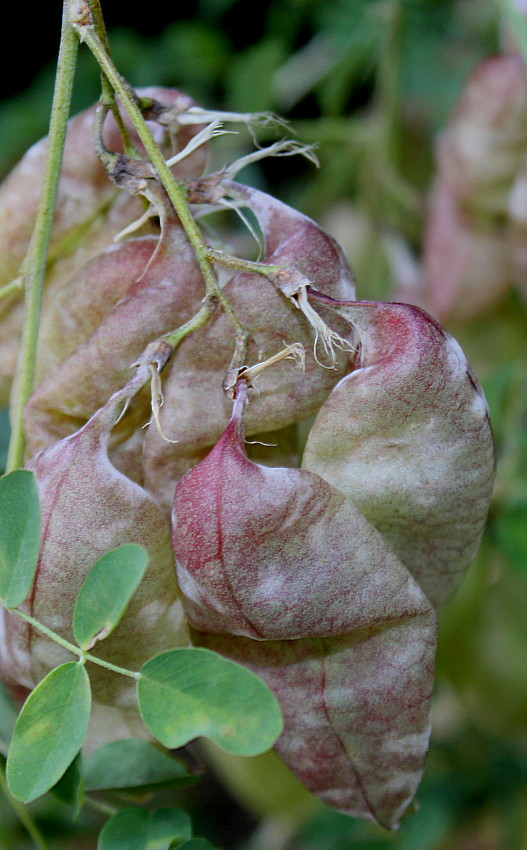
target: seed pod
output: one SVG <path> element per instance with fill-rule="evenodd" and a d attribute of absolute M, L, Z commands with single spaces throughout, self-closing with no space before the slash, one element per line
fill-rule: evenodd
<path fill-rule="evenodd" d="M 129 385 L 114 395 L 81 430 L 35 456 L 28 466 L 36 476 L 41 501 L 42 519 L 42 538 L 37 570 L 33 588 L 24 606 L 26 611 L 64 638 L 73 641 L 71 623 L 76 596 L 89 570 L 97 559 L 107 551 L 124 543 L 137 542 L 147 549 L 149 556 L 147 571 L 116 630 L 94 649 L 94 655 L 135 671 L 154 654 L 169 648 L 187 645 L 188 637 L 180 594 L 176 582 L 168 524 L 152 498 L 141 488 L 116 471 L 108 459 L 108 444 L 111 431 L 126 402 L 138 391 L 148 377 L 139 372 Z M 72 658 L 67 652 L 16 616 L 6 613 L 5 638 L 1 649 L 3 676 L 31 689 L 52 667 Z M 120 708 L 135 706 L 134 681 L 92 665 L 90 669 L 94 698 L 99 703 Z"/>
<path fill-rule="evenodd" d="M 113 237 L 142 214 L 143 208 L 140 201 L 118 191 L 108 178 L 95 153 L 91 130 L 96 107 L 91 107 L 69 120 L 49 253 L 49 270 L 45 284 L 46 290 L 57 290 L 73 276 L 87 262 L 111 242 Z M 47 137 L 34 144 L 0 186 L 0 286 L 16 277 L 28 248 L 37 210 L 47 149 Z M 15 364 L 22 323 L 19 295 L 0 300 L 0 402 L 7 401 Z M 151 131 L 167 156 L 183 147 L 199 129 L 198 125 L 183 127 L 175 134 L 150 121 Z M 199 148 L 172 168 L 173 173 L 180 178 L 199 175 L 204 167 L 206 154 L 205 148 Z M 192 99 L 174 89 L 148 88 L 138 91 L 143 96 L 154 97 L 169 105 L 173 104 L 184 110 L 193 105 Z M 105 126 L 105 144 L 112 150 L 121 151 L 122 147 L 117 127 L 110 115 Z M 54 294 L 50 292 L 46 299 L 52 304 Z M 134 141 L 141 147 L 133 132 Z"/>
<path fill-rule="evenodd" d="M 32 454 L 77 429 L 129 378 L 131 365 L 151 341 L 183 324 L 199 309 L 203 291 L 202 277 L 192 249 L 184 232 L 176 221 L 167 220 L 154 254 L 139 278 L 123 280 L 118 288 L 124 295 L 112 306 L 111 287 L 122 258 L 122 271 L 132 274 L 143 262 L 152 245 L 141 240 L 133 240 L 101 256 L 82 272 L 79 280 L 72 282 L 72 300 L 69 305 L 67 289 L 59 303 L 64 308 L 56 320 L 59 324 L 47 332 L 56 338 L 60 333 L 60 322 L 65 322 L 65 310 L 72 317 L 66 321 L 73 326 L 73 336 L 81 335 L 80 344 L 48 376 L 35 391 L 28 403 L 25 416 L 28 451 Z M 93 327 L 96 320 L 83 324 L 75 314 L 75 307 L 89 295 L 83 291 L 77 296 L 73 295 L 79 286 L 92 280 L 96 288 L 95 298 L 101 296 L 101 306 L 111 307 L 88 339 L 82 341 L 82 334 Z M 137 402 L 140 427 L 149 421 L 149 395 Z"/>
<path fill-rule="evenodd" d="M 108 178 L 94 151 L 92 136 L 92 125 L 96 107 L 92 106 L 69 120 L 50 248 L 51 254 L 55 254 L 59 244 L 71 239 L 77 228 L 82 228 L 107 206 L 117 193 L 115 187 Z M 0 285 L 15 277 L 27 250 L 35 218 L 42 181 L 42 176 L 47 150 L 47 138 L 43 138 L 29 150 L 4 181 L 0 189 L 0 254 L 2 261 Z M 196 126 L 182 128 L 176 142 L 167 131 L 157 125 L 149 123 L 157 141 L 169 156 L 176 144 L 184 146 L 197 130 Z M 140 96 L 155 97 L 167 104 L 177 104 L 182 110 L 193 105 L 192 99 L 176 90 L 151 87 L 137 91 Z M 200 149 L 179 164 L 177 168 L 178 177 L 196 176 L 200 174 L 205 162 L 205 152 Z M 109 116 L 105 130 L 105 143 L 110 150 L 122 151 L 119 133 L 113 119 Z M 133 220 L 138 208 L 132 205 L 133 209 L 124 214 L 120 229 Z M 134 132 L 135 142 L 140 144 Z"/>
<path fill-rule="evenodd" d="M 125 297 L 135 282 L 142 276 L 158 245 L 159 237 L 153 235 L 130 239 L 108 247 L 81 268 L 77 274 L 54 294 L 52 302 L 45 305 L 40 326 L 36 384 L 40 384 L 44 378 L 52 372 L 82 343 L 89 339 L 119 301 Z"/>
<path fill-rule="evenodd" d="M 352 323 L 360 338 L 360 360 L 356 369 L 339 383 L 322 406 L 309 435 L 303 459 L 303 468 L 315 472 L 348 497 L 384 538 L 436 607 L 450 597 L 477 551 L 488 511 L 494 478 L 494 448 L 487 407 L 481 388 L 456 341 L 434 320 L 419 308 L 403 304 L 366 302 L 335 305 L 335 309 Z"/>
<path fill-rule="evenodd" d="M 241 388 L 229 427 L 209 455 L 182 478 L 176 489 L 173 518 L 177 571 L 191 625 L 205 633 L 203 643 L 251 667 L 268 682 L 282 705 L 286 726 L 276 750 L 304 784 L 331 805 L 346 813 L 378 821 L 389 828 L 395 826 L 415 793 L 427 747 L 436 622 L 432 608 L 408 572 L 374 528 L 346 498 L 319 477 L 304 470 L 262 467 L 249 461 L 245 452 L 242 421 L 243 395 Z"/>
<path fill-rule="evenodd" d="M 176 446 L 167 444 L 153 427 L 149 428 L 144 447 L 145 484 L 171 508 L 175 482 L 210 450 L 228 424 L 230 413 L 230 404 L 222 389 L 223 380 L 230 363 L 234 347 L 234 335 L 230 318 L 219 312 L 205 328 L 194 333 L 182 343 L 173 359 L 164 387 L 165 403 L 160 415 L 163 432 L 179 442 Z M 281 428 L 312 415 L 337 381 L 349 369 L 349 355 L 339 350 L 333 368 L 323 368 L 314 356 L 315 334 L 306 317 L 261 274 L 238 273 L 224 286 L 224 292 L 238 318 L 251 335 L 246 362 L 255 362 L 277 353 L 286 343 L 301 342 L 306 350 L 305 372 L 300 377 L 296 366 L 287 361 L 264 373 L 258 380 L 259 395 L 252 398 L 246 414 L 246 429 L 249 436 Z M 311 220 L 263 192 L 229 183 L 224 192 L 243 200 L 255 214 L 265 238 L 265 264 L 277 264 L 291 270 L 301 277 L 310 273 L 324 293 L 354 293 L 352 272 L 336 242 Z M 349 325 L 334 321 L 337 330 L 349 335 Z M 321 360 L 326 356 L 318 351 Z"/>
<path fill-rule="evenodd" d="M 423 273 L 425 293 L 430 312 L 440 320 L 465 321 L 486 312 L 506 292 L 512 281 L 511 252 L 503 222 L 480 221 L 468 212 L 463 212 L 457 199 L 443 180 L 438 179 L 433 189 L 429 201 L 423 252 Z"/>
<path fill-rule="evenodd" d="M 527 78 L 523 61 L 518 55 L 491 57 L 479 64 L 468 80 L 449 125 L 440 138 L 438 149 L 439 170 L 448 187 L 457 199 L 481 211 L 504 214 L 507 210 L 507 196 L 514 177 L 520 167 L 527 145 Z"/>

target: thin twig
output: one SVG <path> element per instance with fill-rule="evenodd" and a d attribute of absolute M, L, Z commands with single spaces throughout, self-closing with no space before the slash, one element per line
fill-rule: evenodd
<path fill-rule="evenodd" d="M 51 115 L 46 162 L 44 169 L 43 183 L 34 228 L 27 256 L 22 267 L 25 295 L 25 314 L 20 357 L 21 367 L 11 410 L 12 432 L 7 461 L 8 472 L 24 464 L 25 440 L 23 418 L 24 407 L 34 387 L 38 331 L 40 319 L 41 297 L 45 274 L 47 254 L 58 188 L 77 54 L 77 39 L 69 19 L 69 6 L 65 1 L 63 13 L 61 39 Z"/>

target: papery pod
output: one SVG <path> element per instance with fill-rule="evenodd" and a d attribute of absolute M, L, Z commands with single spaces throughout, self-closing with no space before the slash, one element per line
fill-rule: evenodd
<path fill-rule="evenodd" d="M 463 210 L 459 202 L 444 180 L 438 179 L 431 193 L 428 204 L 423 251 L 423 285 L 427 308 L 439 320 L 464 321 L 485 313 L 497 301 L 501 298 L 511 284 L 513 279 L 510 242 L 503 221 L 497 222 L 490 218 L 480 220 L 469 212 Z"/>
<path fill-rule="evenodd" d="M 28 452 L 32 454 L 75 430 L 95 412 L 111 394 L 126 382 L 130 375 L 130 368 L 151 341 L 183 324 L 199 310 L 204 291 L 201 273 L 186 234 L 177 221 L 167 220 L 154 254 L 139 278 L 123 280 L 118 288 L 125 293 L 112 307 L 110 286 L 118 269 L 119 258 L 123 256 L 123 272 L 128 268 L 132 275 L 145 261 L 145 241 L 139 240 L 131 241 L 101 256 L 80 275 L 81 283 L 93 281 L 104 302 L 110 309 L 88 339 L 81 341 L 85 326 L 68 307 L 68 292 L 58 303 L 63 307 L 53 333 L 60 334 L 60 322 L 65 320 L 65 311 L 72 312 L 74 335 L 81 334 L 80 344 L 53 370 L 32 395 L 26 408 L 25 421 Z M 145 396 L 142 403 L 137 400 L 139 428 L 150 420 L 149 396 Z M 132 430 L 123 422 L 124 435 L 129 436 L 136 427 L 135 420 Z M 72 292 L 72 307 L 76 306 L 77 298 Z M 73 293 L 79 283 L 77 279 L 72 284 Z M 150 249 L 151 243 L 146 243 L 146 255 Z M 96 271 L 96 276 L 91 277 L 92 270 Z"/>
<path fill-rule="evenodd" d="M 92 125 L 96 107 L 92 106 L 69 120 L 50 247 L 52 257 L 61 243 L 70 239 L 77 229 L 90 223 L 94 217 L 104 209 L 117 193 L 98 159 L 93 146 Z M 2 260 L 1 285 L 15 277 L 27 250 L 37 209 L 47 148 L 47 138 L 43 138 L 30 149 L 5 179 L 0 188 L 0 254 Z M 162 145 L 167 156 L 186 144 L 196 131 L 196 126 L 184 127 L 177 135 L 177 142 L 167 130 L 152 122 L 148 122 L 157 142 Z M 195 104 L 191 98 L 174 89 L 151 87 L 137 90 L 140 96 L 156 98 L 166 105 L 176 105 L 183 110 Z M 198 176 L 204 166 L 206 153 L 200 149 L 177 165 L 178 177 Z M 123 151 L 120 137 L 113 118 L 109 115 L 105 127 L 105 144 L 110 150 Z M 128 220 L 132 221 L 137 208 L 133 209 Z"/>
<path fill-rule="evenodd" d="M 241 387 L 230 425 L 209 455 L 182 478 L 176 489 L 173 518 L 177 571 L 191 625 L 204 633 L 198 641 L 254 669 L 274 691 L 284 712 L 285 730 L 276 747 L 280 757 L 309 789 L 340 811 L 376 821 L 389 828 L 395 828 L 415 793 L 427 749 L 435 640 L 435 616 L 430 603 L 379 534 L 347 499 L 318 476 L 299 469 L 262 467 L 249 461 L 244 448 L 242 417 L 243 392 Z"/>
<path fill-rule="evenodd" d="M 132 218 L 138 218 L 142 213 L 141 201 L 119 192 L 109 207 L 96 216 L 93 222 L 82 231 L 82 239 L 70 253 L 62 253 L 51 260 L 45 280 L 45 285 L 42 298 L 42 319 L 39 351 L 37 361 L 37 382 L 41 379 L 50 366 L 43 336 L 46 330 L 46 324 L 53 315 L 56 302 L 62 297 L 64 287 L 70 285 L 86 264 L 112 244 L 112 240 Z M 20 293 L 19 296 L 7 298 L 0 302 L 0 403 L 7 403 L 16 369 L 23 324 L 24 306 Z M 158 229 L 151 222 L 141 227 L 141 233 L 152 232 L 152 238 L 159 239 Z"/>
<path fill-rule="evenodd" d="M 181 598 L 176 581 L 169 529 L 164 516 L 152 498 L 140 487 L 118 472 L 108 460 L 108 444 L 111 431 L 125 404 L 149 377 L 138 372 L 137 376 L 102 407 L 81 430 L 35 456 L 28 466 L 36 476 L 42 510 L 42 538 L 35 581 L 23 609 L 54 631 L 73 642 L 72 617 L 76 596 L 90 568 L 106 552 L 124 543 L 136 542 L 146 548 L 150 559 L 145 575 L 116 630 L 93 650 L 97 656 L 132 670 L 137 670 L 152 656 L 165 649 L 188 645 L 188 635 Z M 54 666 L 72 658 L 66 651 L 21 619 L 6 612 L 5 632 L 1 652 L 2 676 L 32 689 Z M 91 664 L 90 672 L 95 702 L 120 708 L 132 708 L 135 704 L 135 681 Z"/>
<path fill-rule="evenodd" d="M 468 79 L 451 121 L 440 137 L 438 149 L 439 170 L 450 190 L 458 199 L 487 212 L 506 213 L 508 192 L 527 148 L 527 78 L 523 60 L 517 55 L 491 57 L 480 63 Z"/>
<path fill-rule="evenodd" d="M 165 403 L 160 415 L 163 433 L 179 442 L 174 446 L 166 443 L 154 427 L 149 428 L 144 447 L 145 485 L 171 507 L 175 482 L 214 445 L 229 421 L 230 404 L 222 389 L 222 382 L 230 363 L 234 347 L 234 333 L 230 319 L 225 313 L 219 312 L 207 326 L 184 340 L 173 359 L 164 386 Z M 224 292 L 238 318 L 251 335 L 246 362 L 253 363 L 277 353 L 286 344 L 301 342 L 306 351 L 305 372 L 301 375 L 294 364 L 285 362 L 263 373 L 256 382 L 260 393 L 252 398 L 246 413 L 247 435 L 258 434 L 288 426 L 314 413 L 336 382 L 349 369 L 349 352 L 339 351 L 333 368 L 323 368 L 314 356 L 315 332 L 301 311 L 266 278 L 258 274 L 238 273 L 224 286 Z M 265 263 L 279 265 L 293 270 L 299 278 L 309 275 L 321 290 L 336 297 L 335 293 L 355 293 L 352 273 L 338 244 L 310 219 L 267 194 L 229 182 L 225 187 L 225 194 L 243 201 L 255 215 L 265 238 Z M 349 335 L 349 326 L 335 321 L 336 329 Z M 320 346 L 317 357 L 328 366 L 327 358 Z"/>
<path fill-rule="evenodd" d="M 512 273 L 512 279 L 524 297 L 527 298 L 527 156 L 526 156 L 511 188 L 508 200 L 508 207 L 509 217 L 507 225 L 507 245 Z"/>
<path fill-rule="evenodd" d="M 93 106 L 69 120 L 50 246 L 44 299 L 52 303 L 54 293 L 76 273 L 78 269 L 112 242 L 113 237 L 141 215 L 144 210 L 140 200 L 120 193 L 108 178 L 94 151 L 92 135 L 92 126 L 95 110 Z M 34 145 L 5 179 L 0 188 L 0 286 L 16 277 L 28 248 L 36 214 L 47 148 L 47 137 Z M 19 295 L 0 300 L 0 401 L 6 402 L 14 369 L 22 316 Z M 199 129 L 199 125 L 191 125 L 173 133 L 153 122 L 149 122 L 150 128 L 167 157 L 182 148 Z M 183 110 L 195 104 L 191 98 L 174 89 L 151 87 L 137 91 L 141 96 L 155 98 L 167 105 L 174 105 Z M 178 178 L 200 175 L 205 164 L 206 150 L 199 148 L 171 169 Z M 113 118 L 109 115 L 105 127 L 105 142 L 109 149 L 119 151 L 123 148 Z M 133 131 L 136 143 L 141 147 Z"/>
<path fill-rule="evenodd" d="M 315 472 L 344 494 L 374 526 L 412 574 L 433 604 L 438 606 L 450 597 L 477 551 L 485 523 L 494 480 L 494 447 L 487 406 L 480 386 L 457 342 L 430 316 L 415 306 L 393 303 L 359 302 L 334 306 L 339 315 L 346 316 L 359 335 L 361 356 L 355 371 L 340 381 L 322 406 L 310 432 L 303 457 L 302 468 Z"/>
<path fill-rule="evenodd" d="M 36 386 L 82 343 L 91 337 L 117 303 L 125 297 L 135 282 L 143 275 L 159 243 L 159 236 L 150 235 L 131 239 L 107 247 L 80 269 L 74 277 L 54 293 L 52 301 L 44 305 L 39 333 Z"/>

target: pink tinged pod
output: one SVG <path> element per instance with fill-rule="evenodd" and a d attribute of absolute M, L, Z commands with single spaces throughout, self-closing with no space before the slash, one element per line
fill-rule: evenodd
<path fill-rule="evenodd" d="M 450 122 L 439 139 L 438 152 L 439 171 L 449 187 L 458 199 L 480 210 L 502 214 L 507 212 L 507 196 L 515 175 L 521 165 L 527 145 L 527 77 L 524 63 L 519 55 L 491 57 L 480 63 L 469 78 Z"/>
<path fill-rule="evenodd" d="M 488 311 L 505 293 L 513 280 L 512 263 L 514 256 L 503 224 L 490 221 L 481 222 L 462 209 L 454 194 L 442 179 L 438 179 L 429 198 L 423 252 L 423 280 L 427 304 L 431 313 L 440 320 L 465 321 Z"/>
<path fill-rule="evenodd" d="M 395 827 L 415 793 L 427 749 L 435 640 L 435 615 L 427 599 L 383 539 L 352 504 L 318 476 L 302 470 L 260 467 L 246 458 L 241 420 L 243 396 L 238 397 L 229 427 L 208 457 L 184 476 L 176 488 L 173 516 L 177 571 L 191 625 L 202 632 L 199 641 L 245 664 L 263 677 L 278 696 L 287 724 L 276 750 L 307 787 L 338 810 Z"/>
<path fill-rule="evenodd" d="M 96 411 L 121 386 L 129 379 L 132 365 L 152 340 L 173 330 L 193 316 L 199 309 L 203 295 L 203 281 L 194 253 L 182 228 L 173 221 L 167 221 L 155 252 L 150 261 L 145 258 L 143 240 L 135 240 L 137 252 L 129 263 L 129 254 L 135 250 L 128 242 L 94 261 L 94 267 L 83 271 L 76 283 L 72 283 L 72 316 L 68 323 L 75 326 L 72 335 L 80 335 L 79 344 L 48 376 L 34 392 L 27 405 L 25 418 L 28 449 L 30 455 L 74 431 Z M 81 339 L 84 333 L 74 312 L 76 302 L 88 296 L 75 295 L 76 284 L 89 284 L 93 269 L 94 283 L 109 311 L 96 326 L 88 322 L 87 331 L 94 330 L 87 339 Z M 142 263 L 144 272 L 136 279 L 128 278 L 127 285 L 119 284 L 123 296 L 112 306 L 106 274 L 112 279 L 116 270 L 116 260 L 123 256 L 122 271 L 133 274 Z M 150 419 L 149 398 L 142 406 L 145 415 L 139 425 L 144 425 Z M 148 242 L 147 255 L 152 246 Z"/>
<path fill-rule="evenodd" d="M 54 222 L 51 240 L 51 252 L 55 252 L 58 245 L 79 226 L 83 226 L 104 209 L 117 193 L 100 163 L 93 147 L 92 126 L 95 110 L 94 105 L 69 120 Z M 16 275 L 27 250 L 38 203 L 47 148 L 47 138 L 43 138 L 32 147 L 10 173 L 0 187 L 0 255 L 2 259 L 0 283 L 6 282 Z M 200 127 L 196 125 L 182 128 L 177 134 L 177 142 L 166 129 L 149 122 L 151 130 L 167 156 L 184 147 Z M 166 105 L 187 109 L 195 104 L 191 98 L 174 89 L 152 87 L 138 90 L 139 96 L 156 98 Z M 180 178 L 200 175 L 205 164 L 207 154 L 202 148 L 174 167 L 174 174 Z M 122 145 L 117 128 L 112 118 L 108 117 L 105 127 L 105 142 L 110 150 L 121 151 Z M 130 211 L 123 221 L 121 227 L 141 213 L 141 207 L 129 201 Z"/>
<path fill-rule="evenodd" d="M 226 190 L 230 190 L 235 198 L 243 199 L 256 217 L 265 239 L 266 257 L 265 262 L 291 267 L 311 281 L 316 288 L 334 298 L 341 299 L 348 298 L 345 294 L 355 290 L 355 284 L 352 271 L 339 244 L 314 221 L 275 198 L 265 193 L 251 187 L 232 182 L 226 184 Z"/>
<path fill-rule="evenodd" d="M 137 670 L 156 652 L 189 643 L 181 598 L 176 581 L 169 528 L 164 516 L 154 501 L 144 490 L 117 471 L 108 459 L 108 447 L 111 431 L 124 405 L 141 387 L 146 378 L 138 374 L 130 384 L 112 397 L 81 430 L 35 456 L 29 465 L 36 477 L 42 505 L 42 542 L 34 585 L 25 606 L 26 611 L 57 633 L 73 642 L 71 624 L 75 599 L 88 571 L 100 556 L 123 543 L 136 542 L 148 549 L 149 562 L 144 578 L 134 595 L 121 622 L 113 634 L 93 649 L 95 655 L 132 670 Z M 55 665 L 71 659 L 69 653 L 18 618 L 6 613 L 5 635 L 1 651 L 3 676 L 31 689 Z M 95 701 L 127 709 L 135 705 L 134 680 L 90 665 Z"/>
<path fill-rule="evenodd" d="M 484 395 L 457 342 L 434 320 L 419 308 L 395 303 L 356 302 L 334 306 L 337 312 L 351 322 L 360 337 L 360 362 L 357 369 L 338 383 L 320 410 L 309 435 L 303 459 L 303 468 L 317 473 L 346 496 L 374 526 L 412 574 L 434 605 L 440 605 L 450 597 L 479 547 L 493 487 L 494 473 L 494 446 Z"/>
<path fill-rule="evenodd" d="M 388 829 L 396 829 L 415 795 L 422 775 L 428 749 L 436 635 L 435 618 L 429 613 L 391 624 L 339 636 L 275 641 L 257 641 L 235 636 L 204 633 L 194 634 L 196 642 L 248 667 L 265 681 L 279 700 L 284 719 L 284 731 L 273 749 L 305 786 L 331 807 L 348 815 L 376 822 Z"/>
<path fill-rule="evenodd" d="M 81 268 L 75 276 L 53 294 L 53 299 L 44 305 L 39 333 L 39 344 L 37 360 L 37 385 L 82 343 L 93 335 L 112 309 L 127 293 L 133 283 L 142 276 L 159 242 L 159 236 L 150 235 L 131 239 L 108 247 Z"/>
<path fill-rule="evenodd" d="M 49 253 L 51 264 L 45 281 L 44 304 L 52 305 L 56 292 L 86 263 L 112 242 L 114 236 L 144 213 L 140 200 L 119 192 L 108 178 L 93 149 L 92 128 L 95 107 L 91 107 L 69 120 Z M 7 283 L 17 276 L 28 247 L 37 209 L 47 148 L 47 138 L 43 138 L 30 149 L 0 185 L 0 285 Z M 21 293 L 0 300 L 0 403 L 6 403 L 15 369 L 22 324 Z M 182 127 L 176 134 L 150 121 L 150 128 L 166 156 L 181 150 L 201 128 L 198 124 Z M 174 89 L 153 87 L 139 90 L 140 96 L 156 98 L 163 103 L 183 110 L 195 105 L 191 98 Z M 172 171 L 177 178 L 185 178 L 201 174 L 206 162 L 206 150 L 203 146 L 174 166 Z M 105 142 L 110 149 L 120 151 L 122 146 L 113 118 L 109 115 L 105 127 Z"/>
<path fill-rule="evenodd" d="M 179 442 L 174 446 L 166 443 L 154 427 L 149 427 L 144 448 L 145 483 L 150 490 L 159 494 L 169 509 L 173 501 L 174 483 L 215 444 L 229 421 L 230 404 L 222 389 L 222 383 L 234 350 L 234 334 L 230 318 L 219 310 L 204 329 L 197 331 L 183 341 L 172 361 L 164 385 L 165 404 L 160 413 L 163 433 Z M 336 368 L 322 368 L 313 356 L 315 337 L 312 327 L 302 313 L 262 275 L 238 273 L 228 282 L 224 291 L 238 318 L 251 335 L 247 358 L 249 364 L 277 353 L 286 344 L 297 342 L 304 344 L 306 355 L 305 373 L 301 373 L 293 363 L 286 361 L 263 373 L 256 382 L 260 393 L 253 396 L 247 409 L 245 423 L 247 435 L 259 434 L 284 427 L 314 414 L 338 379 L 349 370 L 349 352 L 337 353 Z M 267 194 L 229 182 L 225 193 L 242 198 L 256 215 L 265 238 L 265 263 L 280 264 L 292 269 L 301 277 L 311 272 L 320 289 L 332 297 L 355 298 L 352 272 L 336 242 L 311 220 Z M 349 334 L 349 325 L 333 318 L 334 326 L 344 334 Z M 323 363 L 325 355 L 319 350 L 318 355 Z"/>

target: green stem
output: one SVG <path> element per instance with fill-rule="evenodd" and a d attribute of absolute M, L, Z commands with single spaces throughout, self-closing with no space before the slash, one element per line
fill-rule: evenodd
<path fill-rule="evenodd" d="M 27 256 L 22 267 L 25 295 L 25 314 L 20 357 L 20 370 L 11 412 L 12 432 L 7 461 L 8 472 L 24 464 L 25 441 L 23 418 L 24 407 L 34 387 L 38 331 L 40 318 L 41 298 L 46 266 L 46 261 L 60 174 L 73 82 L 78 44 L 76 35 L 70 23 L 67 3 L 64 4 L 61 39 L 50 123 L 47 154 L 42 187 L 34 228 Z"/>
<path fill-rule="evenodd" d="M 110 82 L 104 72 L 101 76 L 101 87 L 102 91 L 101 102 L 107 105 L 111 110 L 119 131 L 123 144 L 125 153 L 130 156 L 138 155 L 131 141 L 130 137 L 115 99 L 115 94 Z M 106 51 L 110 55 L 109 43 L 101 7 L 99 0 L 88 0 L 88 4 L 94 29 Z"/>
<path fill-rule="evenodd" d="M 379 138 L 380 154 L 383 161 L 395 168 L 398 160 L 400 140 L 401 98 L 400 77 L 401 53 L 402 13 L 400 0 L 392 0 L 385 8 L 385 13 L 387 17 L 385 41 L 378 72 L 378 94 L 380 102 L 380 121 Z"/>
<path fill-rule="evenodd" d="M 191 333 L 205 325 L 214 312 L 216 307 L 216 300 L 212 297 L 207 297 L 199 311 L 187 322 L 175 330 L 167 334 L 160 338 L 174 349 L 179 345 L 182 340 Z"/>
<path fill-rule="evenodd" d="M 284 266 L 270 264 L 246 260 L 227 254 L 220 250 L 208 248 L 207 253 L 210 260 L 218 265 L 228 268 L 243 272 L 250 272 L 265 276 L 272 277 L 279 272 L 284 270 Z"/>
<path fill-rule="evenodd" d="M 97 60 L 103 72 L 110 82 L 129 116 L 155 170 L 179 217 L 193 248 L 205 281 L 207 294 L 217 300 L 229 316 L 237 334 L 245 336 L 245 332 L 218 284 L 214 270 L 208 255 L 209 250 L 191 213 L 185 197 L 185 191 L 178 185 L 171 172 L 145 121 L 137 104 L 131 94 L 128 86 L 115 67 L 96 32 L 92 26 L 76 24 L 75 27 L 80 37 L 88 46 Z"/>
<path fill-rule="evenodd" d="M 116 814 L 119 810 L 119 806 L 113 806 L 102 801 L 94 799 L 88 796 L 85 796 L 83 801 L 85 805 L 89 807 L 98 812 L 110 817 Z"/>
<path fill-rule="evenodd" d="M 10 792 L 7 783 L 3 763 L 0 767 L 0 787 L 9 803 L 26 830 L 31 837 L 38 850 L 50 850 L 49 846 L 42 835 L 40 831 L 30 816 L 26 806 L 14 798 Z"/>
<path fill-rule="evenodd" d="M 9 295 L 15 292 L 20 292 L 23 288 L 23 281 L 20 276 L 7 283 L 0 287 L 0 299 Z"/>
<path fill-rule="evenodd" d="M 17 608 L 9 608 L 9 612 L 19 616 L 39 631 L 58 644 L 76 656 L 82 661 L 87 660 L 112 671 L 136 680 L 140 678 L 140 673 L 128 670 L 96 657 L 68 641 L 42 624 L 36 619 Z"/>

